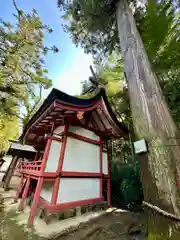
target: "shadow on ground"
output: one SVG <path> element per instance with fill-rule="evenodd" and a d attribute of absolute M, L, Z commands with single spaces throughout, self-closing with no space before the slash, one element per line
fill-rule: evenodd
<path fill-rule="evenodd" d="M 16 219 L 17 214 L 16 210 L 11 210 L 7 212 L 4 211 L 4 207 L 3 200 L 0 200 L 0 239 L 3 240 L 26 240 L 24 239 L 30 240 L 28 239 L 37 240 L 44 240 L 44 238 L 42 238 L 36 235 L 34 229 L 32 228 L 27 228 L 27 226 L 25 225 L 18 225 L 18 224 L 15 219 Z"/>
<path fill-rule="evenodd" d="M 144 240 L 145 238 L 140 232 L 140 227 L 142 220 L 142 215 L 125 211 L 119 211 L 117 212 L 113 212 L 109 213 L 87 223 L 80 224 L 78 228 L 70 229 L 62 234 L 54 236 L 51 240 L 102 240 L 106 239 L 107 240 L 111 239 L 116 240 L 116 239 L 121 240 Z M 27 239 L 38 240 L 45 240 L 45 238 L 38 236 L 33 228 L 28 228 L 27 225 L 19 225 L 16 219 L 18 214 L 15 209 L 7 212 L 4 207 L 3 201 L 1 198 L 0 203 L 0 240 L 23 240 Z"/>

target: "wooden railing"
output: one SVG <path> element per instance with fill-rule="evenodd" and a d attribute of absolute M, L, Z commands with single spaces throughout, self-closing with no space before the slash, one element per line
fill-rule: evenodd
<path fill-rule="evenodd" d="M 41 169 L 41 167 L 42 161 L 34 161 L 30 162 L 21 162 L 19 166 L 19 171 L 22 172 L 27 172 L 25 173 L 32 171 L 40 171 Z"/>

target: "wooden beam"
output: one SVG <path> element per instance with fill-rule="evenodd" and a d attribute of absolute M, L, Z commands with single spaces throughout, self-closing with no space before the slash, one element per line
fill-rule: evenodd
<path fill-rule="evenodd" d="M 9 190 L 9 184 L 11 180 L 12 176 L 16 166 L 19 159 L 17 156 L 14 156 L 7 170 L 5 175 L 4 176 L 2 180 L 2 185 L 5 191 Z"/>

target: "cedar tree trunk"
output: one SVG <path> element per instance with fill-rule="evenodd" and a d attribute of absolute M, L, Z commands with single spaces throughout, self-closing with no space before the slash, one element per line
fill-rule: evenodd
<path fill-rule="evenodd" d="M 132 113 L 133 123 L 136 135 L 138 139 L 144 138 L 147 142 L 149 151 L 141 157 L 140 161 L 141 173 L 141 178 L 143 186 L 144 200 L 164 210 L 177 215 L 180 216 L 180 204 L 179 195 L 180 189 L 177 188 L 176 179 L 179 174 L 180 177 L 180 149 L 179 134 L 166 103 L 161 90 L 156 76 L 152 70 L 142 41 L 137 29 L 136 24 L 131 9 L 129 8 L 126 0 L 120 0 L 117 7 L 117 21 L 120 43 L 121 50 L 124 60 L 124 66 L 128 87 Z M 149 234 L 152 234 L 154 238 L 149 237 L 149 239 L 166 239 L 162 235 L 162 238 L 158 238 L 159 234 L 157 230 L 158 226 L 157 218 L 154 217 L 155 224 L 152 224 L 152 219 L 149 214 L 148 228 Z M 174 231 L 168 230 L 175 227 L 174 222 L 171 227 L 168 223 L 163 227 L 164 231 L 164 236 L 168 236 L 167 239 L 171 239 L 169 233 L 170 235 Z M 160 232 L 162 230 L 159 225 Z"/>

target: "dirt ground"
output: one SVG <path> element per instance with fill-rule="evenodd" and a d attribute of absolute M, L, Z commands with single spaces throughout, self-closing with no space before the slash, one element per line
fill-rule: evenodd
<path fill-rule="evenodd" d="M 78 226 L 78 228 L 72 228 L 63 233 L 57 235 L 52 238 L 47 239 L 38 236 L 33 228 L 28 228 L 27 225 L 19 225 L 17 219 L 18 213 L 14 210 L 8 211 L 10 212 L 5 211 L 2 194 L 0 197 L 0 240 L 17 240 L 24 239 L 39 240 L 111 240 L 109 239 L 118 240 L 144 240 L 147 238 L 140 232 L 140 227 L 143 222 L 143 215 L 120 210 L 108 213 L 93 220 L 91 220 L 87 223 L 83 223 Z M 17 186 L 18 179 L 15 177 L 11 183 L 11 187 L 16 188 Z"/>
<path fill-rule="evenodd" d="M 96 219 L 84 224 L 80 225 L 78 229 L 73 231 L 74 230 L 70 231 L 63 235 L 58 237 L 58 236 L 53 238 L 53 240 L 84 240 L 88 239 L 89 240 L 105 240 L 103 239 L 110 240 L 110 239 L 117 240 L 146 240 L 145 236 L 141 233 L 140 228 L 143 219 L 141 215 L 139 214 L 132 213 L 130 212 L 122 211 L 120 212 L 116 212 L 108 213 L 104 216 L 102 216 Z"/>
<path fill-rule="evenodd" d="M 115 213 L 108 213 L 105 215 L 100 217 L 95 220 L 91 220 L 90 222 L 81 224 L 78 228 L 74 229 L 70 229 L 64 233 L 60 235 L 55 236 L 50 240 L 111 240 L 109 239 L 118 240 L 143 240 L 147 239 L 140 233 L 141 216 L 139 215 L 128 212 L 121 212 Z M 35 240 L 49 240 L 38 236 L 35 232 L 33 228 L 29 228 L 25 225 L 19 225 L 16 220 L 17 211 L 4 212 L 2 200 L 1 202 L 0 209 L 0 240 L 16 240 L 25 239 L 30 240 L 28 239 Z"/>

